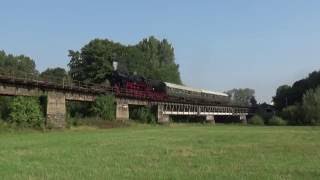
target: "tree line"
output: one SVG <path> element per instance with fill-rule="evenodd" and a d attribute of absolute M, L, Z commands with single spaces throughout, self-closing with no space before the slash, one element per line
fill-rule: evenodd
<path fill-rule="evenodd" d="M 277 110 L 279 115 L 288 121 L 289 124 L 294 125 L 320 125 L 320 71 L 314 71 L 308 75 L 308 77 L 302 79 L 295 82 L 292 86 L 288 85 L 283 85 L 277 88 L 276 94 L 273 98 L 274 105 Z"/>
<path fill-rule="evenodd" d="M 68 63 L 69 71 L 61 67 L 53 68 L 49 68 L 42 72 L 37 71 L 35 62 L 29 57 L 22 55 L 15 56 L 0 50 L 0 72 L 7 74 L 13 74 L 17 76 L 23 76 L 27 74 L 42 80 L 60 83 L 64 80 L 74 80 L 89 83 L 108 84 L 107 80 L 110 76 L 113 69 L 112 65 L 114 61 L 118 62 L 118 70 L 130 74 L 137 74 L 151 79 L 155 79 L 178 84 L 182 84 L 179 70 L 179 66 L 175 61 L 174 49 L 171 43 L 165 39 L 160 40 L 152 36 L 142 40 L 135 45 L 126 45 L 107 39 L 94 39 L 87 43 L 79 50 L 69 50 L 69 54 L 70 62 Z M 2 120 L 16 124 L 20 126 L 34 126 L 39 127 L 44 121 L 45 104 L 46 102 L 43 98 L 25 97 L 0 97 L 0 113 Z M 67 113 L 70 118 L 79 118 L 95 116 L 99 116 L 105 119 L 113 119 L 114 112 L 113 101 L 113 97 L 99 97 L 94 104 L 73 102 L 67 102 Z M 227 92 L 231 98 L 232 104 L 242 106 L 253 106 L 257 104 L 254 95 L 254 90 L 245 88 L 247 89 L 234 89 Z M 137 109 L 132 112 L 133 118 L 139 119 L 143 122 L 155 122 L 151 115 L 152 111 L 145 109 Z"/>

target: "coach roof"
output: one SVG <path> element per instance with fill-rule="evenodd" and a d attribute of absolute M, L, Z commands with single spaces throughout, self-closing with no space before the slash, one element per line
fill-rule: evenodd
<path fill-rule="evenodd" d="M 171 88 L 184 90 L 189 91 L 191 91 L 201 93 L 201 90 L 199 89 L 194 88 L 181 85 L 171 83 L 165 82 L 166 86 Z"/>
<path fill-rule="evenodd" d="M 228 96 L 227 94 L 223 93 L 216 92 L 207 90 L 194 88 L 186 86 L 176 84 L 165 82 L 165 85 L 168 87 L 178 89 L 189 91 L 201 93 L 211 94 L 215 95 L 224 96 Z"/>

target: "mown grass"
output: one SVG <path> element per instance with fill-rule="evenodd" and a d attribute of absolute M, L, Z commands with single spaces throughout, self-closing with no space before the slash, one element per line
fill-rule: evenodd
<path fill-rule="evenodd" d="M 0 133 L 0 179 L 6 179 L 146 179 L 320 179 L 320 128 L 308 127 L 267 127 L 229 126 L 182 125 L 160 126 L 152 126 L 144 125 L 124 128 L 110 129 L 79 128 L 63 131 L 45 132 L 47 133 L 35 132 Z"/>

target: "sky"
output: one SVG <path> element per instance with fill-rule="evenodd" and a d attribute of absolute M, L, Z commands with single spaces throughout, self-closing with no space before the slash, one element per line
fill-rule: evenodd
<path fill-rule="evenodd" d="M 142 39 L 152 35 L 160 39 L 165 38 L 171 42 L 175 50 L 176 61 L 180 66 L 181 76 L 184 84 L 195 87 L 218 91 L 224 91 L 236 88 L 250 88 L 255 89 L 258 102 L 271 102 L 278 86 L 285 84 L 291 84 L 296 80 L 306 77 L 310 72 L 320 69 L 320 0 L 194 0 L 137 0 L 133 1 L 127 0 L 90 0 L 56 0 L 52 1 L 42 0 L 30 0 L 26 1 L 10 0 L 0 0 L 0 49 L 15 55 L 24 54 L 35 60 L 38 70 L 42 71 L 49 67 L 62 67 L 66 68 L 69 61 L 68 50 L 78 50 L 94 38 L 105 38 L 128 45 L 136 44 Z"/>

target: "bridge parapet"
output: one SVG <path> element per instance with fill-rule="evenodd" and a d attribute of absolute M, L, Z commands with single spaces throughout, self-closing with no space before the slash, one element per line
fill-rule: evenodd
<path fill-rule="evenodd" d="M 168 103 L 161 103 L 164 107 L 163 112 L 164 114 L 173 115 L 199 115 L 197 116 L 206 115 L 227 115 L 232 116 L 245 115 L 249 115 L 249 111 L 250 112 L 248 108 L 239 107 L 221 106 L 214 106 L 194 105 L 188 104 Z"/>
<path fill-rule="evenodd" d="M 161 121 L 167 121 L 169 115 L 174 115 L 195 116 L 205 116 L 207 121 L 214 124 L 215 120 L 214 116 L 239 116 L 240 120 L 245 123 L 246 123 L 246 118 L 250 113 L 249 108 L 238 107 L 222 106 L 213 106 L 195 105 L 189 104 L 169 103 L 161 103 L 157 104 L 162 108 L 158 108 L 158 120 Z"/>

